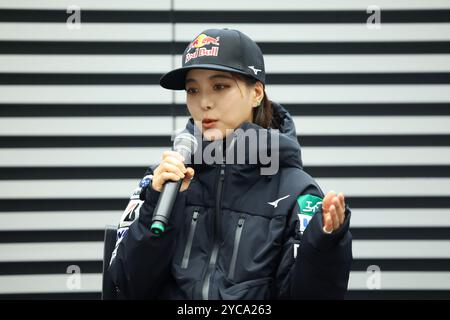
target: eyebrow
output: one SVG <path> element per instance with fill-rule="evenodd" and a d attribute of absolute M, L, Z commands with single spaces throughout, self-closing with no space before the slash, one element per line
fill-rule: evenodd
<path fill-rule="evenodd" d="M 209 77 L 210 80 L 214 79 L 221 78 L 232 80 L 233 80 L 233 78 L 227 75 L 223 74 L 214 74 Z M 185 81 L 186 84 L 192 82 L 196 82 L 198 81 L 193 78 L 187 78 Z"/>

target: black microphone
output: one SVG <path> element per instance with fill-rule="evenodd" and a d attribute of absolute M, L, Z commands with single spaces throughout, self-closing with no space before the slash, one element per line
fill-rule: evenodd
<path fill-rule="evenodd" d="M 175 181 L 166 181 L 164 184 L 155 209 L 152 221 L 151 230 L 154 234 L 159 235 L 164 232 L 172 211 L 173 206 L 183 181 L 182 179 Z M 184 132 L 175 137 L 174 142 L 173 150 L 178 152 L 184 157 L 185 161 L 190 159 L 192 154 L 196 151 L 198 144 L 196 138 L 191 134 L 187 132 Z"/>

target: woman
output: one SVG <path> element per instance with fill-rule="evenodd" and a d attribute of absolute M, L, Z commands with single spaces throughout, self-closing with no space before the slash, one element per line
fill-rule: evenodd
<path fill-rule="evenodd" d="M 269 100 L 265 91 L 265 71 L 262 53 L 254 41 L 240 31 L 227 29 L 210 29 L 204 31 L 191 42 L 184 52 L 182 67 L 165 74 L 159 82 L 164 88 L 187 91 L 187 106 L 191 117 L 186 126 L 188 133 L 200 130 L 203 138 L 196 153 L 205 154 L 205 150 L 221 150 L 221 161 L 215 163 L 185 159 L 175 151 L 163 152 L 161 164 L 150 168 L 133 196 L 120 224 L 118 239 L 109 270 L 118 291 L 128 298 L 177 299 L 258 299 L 345 298 L 352 257 L 349 227 L 350 211 L 341 193 L 328 192 L 325 197 L 315 180 L 302 170 L 301 154 L 292 118 L 282 106 Z M 152 217 L 164 182 L 183 180 L 166 230 L 159 237 L 150 231 Z M 278 164 L 267 174 L 268 163 L 261 160 L 265 151 Z M 253 137 L 253 141 L 246 143 L 247 137 Z"/>

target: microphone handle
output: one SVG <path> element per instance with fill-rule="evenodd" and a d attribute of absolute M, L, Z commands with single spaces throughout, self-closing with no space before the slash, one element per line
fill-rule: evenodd
<path fill-rule="evenodd" d="M 183 180 L 181 179 L 177 181 L 168 181 L 163 185 L 162 190 L 155 209 L 155 215 L 153 216 L 151 230 L 154 234 L 159 235 L 164 232 L 167 225 L 177 196 L 181 187 Z"/>

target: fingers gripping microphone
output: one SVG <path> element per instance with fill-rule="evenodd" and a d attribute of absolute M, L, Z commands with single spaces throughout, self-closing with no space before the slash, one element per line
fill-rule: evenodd
<path fill-rule="evenodd" d="M 164 184 L 155 209 L 152 221 L 151 230 L 154 234 L 159 235 L 163 233 L 167 225 L 177 196 L 183 181 L 182 179 L 175 181 L 166 181 Z M 181 154 L 184 158 L 186 160 L 190 159 L 191 155 L 196 151 L 198 144 L 195 137 L 191 133 L 184 132 L 175 137 L 174 142 L 174 150 Z"/>

